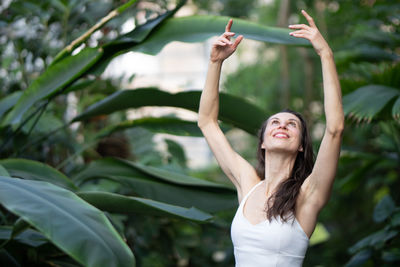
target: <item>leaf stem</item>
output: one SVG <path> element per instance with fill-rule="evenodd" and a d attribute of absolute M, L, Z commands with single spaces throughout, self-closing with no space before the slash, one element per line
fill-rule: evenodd
<path fill-rule="evenodd" d="M 130 0 L 130 1 L 115 9 L 110 12 L 87 31 L 82 35 L 73 41 L 60 52 L 57 54 L 53 62 L 54 63 L 61 59 L 63 57 L 68 53 L 69 53 L 75 48 L 85 41 L 87 39 L 96 31 L 99 29 L 109 21 L 124 11 L 129 7 L 134 4 L 137 0 Z"/>

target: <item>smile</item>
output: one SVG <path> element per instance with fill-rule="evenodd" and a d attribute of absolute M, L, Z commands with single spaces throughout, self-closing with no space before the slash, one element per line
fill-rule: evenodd
<path fill-rule="evenodd" d="M 279 133 L 281 132 L 274 134 L 273 137 L 278 138 L 285 138 L 286 139 L 290 137 L 286 134 L 284 133 Z"/>

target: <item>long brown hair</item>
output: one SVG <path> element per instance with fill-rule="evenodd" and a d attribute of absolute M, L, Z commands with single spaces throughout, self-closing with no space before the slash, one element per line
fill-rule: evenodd
<path fill-rule="evenodd" d="M 301 145 L 304 151 L 299 151 L 289 178 L 281 182 L 274 194 L 271 195 L 267 201 L 266 210 L 268 220 L 279 217 L 285 222 L 295 215 L 296 202 L 301 186 L 306 178 L 311 174 L 314 163 L 314 156 L 311 139 L 309 133 L 306 122 L 300 113 L 287 109 L 285 109 L 280 112 L 290 113 L 296 116 L 301 121 Z M 258 165 L 256 169 L 257 173 L 261 180 L 265 180 L 265 149 L 261 148 L 262 142 L 263 144 L 265 131 L 269 118 L 263 124 L 259 132 L 259 139 L 257 155 Z"/>

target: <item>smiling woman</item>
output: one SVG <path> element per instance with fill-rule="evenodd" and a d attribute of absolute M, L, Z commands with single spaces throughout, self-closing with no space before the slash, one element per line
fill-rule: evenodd
<path fill-rule="evenodd" d="M 296 30 L 289 35 L 309 40 L 321 59 L 325 102 L 326 128 L 314 166 L 311 142 L 306 123 L 301 114 L 290 110 L 285 110 L 273 115 L 263 123 L 259 133 L 258 156 L 257 170 L 232 149 L 218 124 L 219 94 L 218 95 L 220 73 L 223 61 L 233 53 L 244 37 L 240 34 L 234 42 L 230 40 L 236 34 L 231 31 L 233 21 L 229 20 L 224 33 L 213 43 L 207 77 L 200 102 L 198 123 L 221 168 L 235 186 L 240 204 L 232 223 L 231 232 L 236 263 L 236 267 L 281 266 L 301 266 L 307 249 L 309 240 L 314 230 L 319 212 L 328 201 L 335 176 L 340 150 L 341 138 L 344 125 L 344 119 L 341 100 L 341 90 L 331 49 L 318 30 L 313 20 L 306 12 L 302 11 L 309 24 L 290 25 L 289 28 Z"/>
<path fill-rule="evenodd" d="M 259 139 L 257 155 L 258 164 L 256 169 L 258 177 L 265 177 L 265 158 L 274 158 L 274 153 L 277 154 L 287 151 L 291 151 L 290 156 L 296 156 L 295 160 L 291 159 L 290 164 L 291 173 L 288 176 L 290 177 L 284 183 L 280 182 L 280 186 L 276 185 L 271 186 L 278 189 L 267 199 L 267 206 L 266 210 L 269 221 L 274 217 L 279 216 L 286 222 L 288 215 L 292 216 L 295 215 L 297 194 L 299 194 L 300 188 L 306 178 L 311 174 L 314 163 L 314 157 L 310 135 L 307 126 L 306 122 L 301 114 L 290 109 L 286 109 L 272 116 L 264 122 L 259 132 Z"/>

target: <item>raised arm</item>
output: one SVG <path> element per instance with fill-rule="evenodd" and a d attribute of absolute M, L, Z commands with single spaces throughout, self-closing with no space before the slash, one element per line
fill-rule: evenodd
<path fill-rule="evenodd" d="M 233 53 L 243 38 L 243 36 L 239 35 L 233 43 L 230 38 L 236 34 L 230 31 L 233 22 L 231 18 L 227 25 L 224 33 L 213 43 L 210 58 L 207 76 L 204 88 L 202 93 L 200 102 L 198 124 L 221 168 L 238 190 L 240 200 L 241 198 L 241 177 L 246 176 L 257 177 L 254 168 L 238 154 L 232 148 L 218 125 L 219 99 L 219 84 L 221 69 L 223 61 Z"/>
<path fill-rule="evenodd" d="M 323 79 L 324 101 L 324 106 L 326 121 L 326 129 L 320 147 L 312 173 L 304 183 L 302 189 L 304 189 L 309 199 L 317 209 L 321 209 L 326 204 L 329 199 L 336 173 L 337 165 L 340 153 L 340 148 L 344 123 L 344 115 L 342 105 L 342 101 L 341 90 L 332 51 L 318 30 L 312 18 L 303 10 L 302 12 L 309 24 L 290 25 L 289 28 L 299 30 L 289 33 L 293 36 L 308 39 L 312 44 L 315 50 L 321 59 Z"/>

